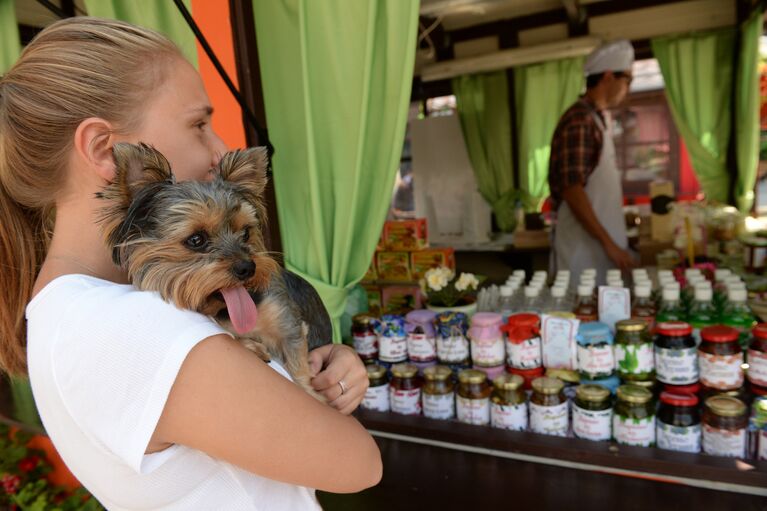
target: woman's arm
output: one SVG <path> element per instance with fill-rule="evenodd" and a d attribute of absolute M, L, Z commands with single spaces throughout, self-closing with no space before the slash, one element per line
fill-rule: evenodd
<path fill-rule="evenodd" d="M 152 445 L 178 443 L 197 449 L 267 478 L 337 493 L 356 492 L 377 484 L 382 476 L 382 464 L 378 447 L 370 435 L 355 419 L 321 403 L 270 368 L 254 354 L 226 335 L 216 335 L 201 342 L 189 353 L 179 372 L 152 438 Z"/>

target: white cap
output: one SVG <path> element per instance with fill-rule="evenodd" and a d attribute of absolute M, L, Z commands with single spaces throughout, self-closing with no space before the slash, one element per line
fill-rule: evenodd
<path fill-rule="evenodd" d="M 552 297 L 557 298 L 561 298 L 565 296 L 566 292 L 566 288 L 561 286 L 556 286 L 556 285 L 552 287 L 550 292 Z"/>
<path fill-rule="evenodd" d="M 656 271 L 659 279 L 664 277 L 666 276 L 674 278 L 673 277 L 673 271 L 671 270 L 665 269 L 661 269 Z"/>
<path fill-rule="evenodd" d="M 561 277 L 565 277 L 570 278 L 571 274 L 571 272 L 572 271 L 564 269 L 566 270 L 559 270 L 556 272 L 556 276 L 557 278 Z"/>
<path fill-rule="evenodd" d="M 608 269 L 606 272 L 606 277 L 608 280 L 612 278 L 621 278 L 621 270 L 619 269 Z"/>
<path fill-rule="evenodd" d="M 681 286 L 678 281 L 672 281 L 674 282 L 669 282 L 665 284 L 664 283 L 663 289 L 674 289 L 680 292 Z"/>
<path fill-rule="evenodd" d="M 688 277 L 686 277 L 688 286 L 695 286 L 699 283 L 704 282 L 707 280 L 701 275 L 691 275 Z"/>
<path fill-rule="evenodd" d="M 582 284 L 578 286 L 577 292 L 578 296 L 591 296 L 593 292 L 593 286 Z"/>
<path fill-rule="evenodd" d="M 632 277 L 634 277 L 637 275 L 644 275 L 646 276 L 648 274 L 646 269 L 644 268 L 635 268 L 631 270 Z"/>
<path fill-rule="evenodd" d="M 513 281 L 511 282 L 506 284 L 506 288 L 507 287 L 511 288 L 512 292 L 517 291 L 520 287 L 521 283 L 517 281 Z"/>
<path fill-rule="evenodd" d="M 607 282 L 608 286 L 611 287 L 616 287 L 620 288 L 624 287 L 624 283 L 622 279 L 612 279 Z"/>
<path fill-rule="evenodd" d="M 587 268 L 583 270 L 582 269 L 581 276 L 591 276 L 595 278 L 597 274 L 597 270 L 594 268 Z"/>
<path fill-rule="evenodd" d="M 569 280 L 570 279 L 562 278 L 563 279 L 557 278 L 552 286 L 556 286 L 563 287 L 566 289 L 568 288 L 570 283 Z"/>
<path fill-rule="evenodd" d="M 695 287 L 694 297 L 695 301 L 711 301 L 713 293 L 711 288 L 707 287 Z"/>
<path fill-rule="evenodd" d="M 747 292 L 745 288 L 743 289 L 730 289 L 728 292 L 728 300 L 732 302 L 747 302 Z"/>
<path fill-rule="evenodd" d="M 518 270 L 514 270 L 512 274 L 514 276 L 522 278 L 520 279 L 524 279 L 526 278 L 526 274 L 525 270 L 521 269 L 516 269 Z"/>
<path fill-rule="evenodd" d="M 544 270 L 538 270 L 533 273 L 533 277 L 540 276 L 547 278 L 548 274 L 548 272 Z"/>
<path fill-rule="evenodd" d="M 662 293 L 662 297 L 664 301 L 679 301 L 680 292 L 679 288 L 665 287 Z"/>
<path fill-rule="evenodd" d="M 730 290 L 739 289 L 743 289 L 743 290 L 747 289 L 745 283 L 743 282 L 731 282 L 733 283 L 728 283 L 726 287 L 728 291 Z"/>
<path fill-rule="evenodd" d="M 742 282 L 742 280 L 739 276 L 735 275 L 731 275 L 727 277 L 726 276 L 725 281 L 727 284 L 735 282 L 738 283 Z"/>
<path fill-rule="evenodd" d="M 513 295 L 513 288 L 509 286 L 501 286 L 500 289 L 500 296 L 505 297 L 509 297 Z"/>
<path fill-rule="evenodd" d="M 634 59 L 634 49 L 630 42 L 626 40 L 618 40 L 603 45 L 593 50 L 588 56 L 584 65 L 584 74 L 587 76 L 608 71 L 626 71 L 631 70 Z"/>
<path fill-rule="evenodd" d="M 699 288 L 703 288 L 712 289 L 713 287 L 711 282 L 706 280 L 704 280 L 695 283 L 695 289 Z"/>
<path fill-rule="evenodd" d="M 702 275 L 701 269 L 697 268 L 686 268 L 684 271 L 685 278 L 689 278 L 689 276 L 694 275 Z"/>
<path fill-rule="evenodd" d="M 634 294 L 636 297 L 647 298 L 651 295 L 651 291 L 650 287 L 642 285 L 637 285 L 634 289 Z"/>
<path fill-rule="evenodd" d="M 722 281 L 724 280 L 732 274 L 731 270 L 727 268 L 720 268 L 715 270 L 715 280 L 718 281 Z"/>
<path fill-rule="evenodd" d="M 528 286 L 524 288 L 524 293 L 525 297 L 529 298 L 532 297 L 536 297 L 539 295 L 540 289 L 536 287 L 532 286 Z"/>

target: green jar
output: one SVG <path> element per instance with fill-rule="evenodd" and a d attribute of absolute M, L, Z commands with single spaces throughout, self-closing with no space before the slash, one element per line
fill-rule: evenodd
<path fill-rule="evenodd" d="M 586 384 L 577 386 L 575 398 L 572 408 L 572 428 L 575 437 L 594 441 L 608 441 L 611 437 L 611 425 L 613 413 L 610 390 L 601 385 Z"/>
<path fill-rule="evenodd" d="M 615 349 L 615 357 L 618 376 L 625 381 L 645 381 L 654 380 L 655 375 L 654 356 L 654 347 L 653 340 L 649 332 L 646 321 L 631 319 L 616 322 Z"/>
<path fill-rule="evenodd" d="M 647 447 L 655 445 L 656 423 L 655 406 L 652 393 L 646 389 L 635 385 L 627 384 L 617 388 L 617 401 L 614 409 L 613 422 L 613 437 L 618 444 Z"/>

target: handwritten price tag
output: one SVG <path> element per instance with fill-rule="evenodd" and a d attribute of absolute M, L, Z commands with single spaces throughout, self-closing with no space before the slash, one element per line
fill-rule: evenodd
<path fill-rule="evenodd" d="M 617 321 L 631 318 L 630 294 L 628 288 L 623 288 L 604 286 L 599 286 L 598 307 L 599 321 L 608 325 L 613 333 L 615 333 L 615 325 Z"/>
<path fill-rule="evenodd" d="M 553 368 L 575 370 L 577 366 L 577 351 L 576 336 L 579 324 L 579 319 L 568 319 L 542 314 L 541 333 L 543 365 L 548 368 Z"/>

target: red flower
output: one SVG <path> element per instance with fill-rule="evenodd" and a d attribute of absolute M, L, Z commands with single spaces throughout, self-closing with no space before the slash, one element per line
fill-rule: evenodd
<path fill-rule="evenodd" d="M 19 476 L 8 474 L 4 474 L 0 479 L 0 483 L 7 494 L 15 494 L 20 486 L 21 480 Z"/>
<path fill-rule="evenodd" d="M 23 472 L 30 472 L 36 468 L 40 460 L 38 456 L 33 455 L 20 461 L 18 465 L 19 469 Z"/>

